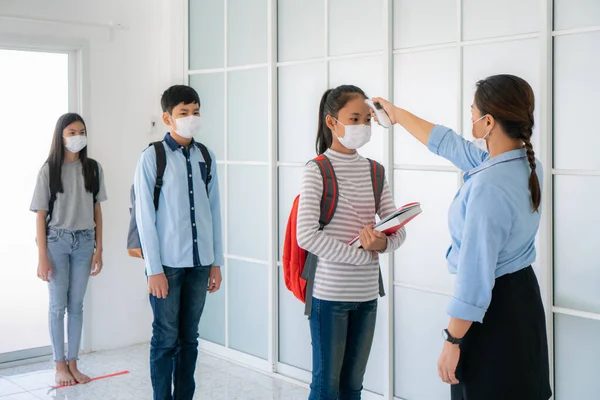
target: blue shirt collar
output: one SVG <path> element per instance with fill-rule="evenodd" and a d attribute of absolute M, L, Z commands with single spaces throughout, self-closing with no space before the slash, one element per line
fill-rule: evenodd
<path fill-rule="evenodd" d="M 182 147 L 171 137 L 170 133 L 167 133 L 164 138 L 165 142 L 172 151 L 176 151 L 178 149 Z M 193 137 L 189 147 L 194 147 L 195 143 Z"/>
<path fill-rule="evenodd" d="M 526 158 L 526 149 L 518 149 L 503 153 L 493 158 L 489 159 L 475 168 L 471 170 L 466 175 L 471 176 L 475 174 L 491 167 L 498 164 L 508 162 L 519 159 Z"/>

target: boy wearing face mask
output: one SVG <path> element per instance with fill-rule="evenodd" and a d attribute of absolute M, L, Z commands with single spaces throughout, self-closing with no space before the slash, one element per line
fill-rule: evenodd
<path fill-rule="evenodd" d="M 159 200 L 159 207 L 155 210 L 154 197 L 156 182 L 156 149 L 151 145 L 142 154 L 137 165 L 134 184 L 136 207 L 136 221 L 145 262 L 150 302 L 154 316 L 150 355 L 150 371 L 155 400 L 177 399 L 192 400 L 195 389 L 194 375 L 198 351 L 198 328 L 207 294 L 219 290 L 222 278 L 220 268 L 223 262 L 219 191 L 216 164 L 212 163 L 211 171 L 207 171 L 207 162 L 193 136 L 201 128 L 200 100 L 196 91 L 189 86 L 177 85 L 165 90 L 161 100 L 163 121 L 170 129 L 162 142 L 166 156 L 166 165 Z M 210 156 L 214 160 L 214 154 L 209 150 Z"/>
<path fill-rule="evenodd" d="M 377 208 L 371 176 L 371 162 L 358 154 L 357 149 L 368 143 L 371 137 L 371 113 L 365 102 L 366 94 L 358 87 L 346 85 L 328 91 L 323 95 L 320 106 L 317 140 L 317 153 L 327 158 L 333 167 L 339 193 L 337 206 L 331 222 L 324 227 L 320 224 L 321 204 L 324 187 L 323 178 L 316 163 L 311 162 L 305 167 L 299 201 L 297 223 L 297 240 L 300 247 L 318 258 L 312 290 L 312 303 L 309 316 L 313 354 L 312 382 L 309 400 L 360 399 L 364 375 L 372 344 L 376 320 L 378 298 L 381 293 L 378 254 L 395 251 L 405 240 L 406 232 L 404 228 L 389 236 L 371 229 L 377 214 L 383 219 L 396 211 L 389 186 L 385 180 Z M 356 248 L 347 244 L 359 231 L 362 248 Z"/>

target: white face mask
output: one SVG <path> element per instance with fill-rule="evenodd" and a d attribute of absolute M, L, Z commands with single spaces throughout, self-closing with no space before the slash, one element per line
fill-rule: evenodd
<path fill-rule="evenodd" d="M 476 147 L 486 152 L 489 152 L 486 139 L 490 133 L 492 131 L 488 131 L 482 138 L 475 138 L 472 142 Z M 480 121 L 488 115 L 486 114 L 475 121 L 474 120 L 473 125 L 478 122 Z"/>
<path fill-rule="evenodd" d="M 193 115 L 176 119 L 175 118 L 176 127 L 175 132 L 180 136 L 187 139 L 190 139 L 200 130 L 202 123 L 201 117 Z"/>
<path fill-rule="evenodd" d="M 74 153 L 78 153 L 84 148 L 87 146 L 87 136 L 83 135 L 77 135 L 79 136 L 74 136 L 65 138 L 66 143 L 65 146 L 70 152 Z"/>
<path fill-rule="evenodd" d="M 337 122 L 344 126 L 345 130 L 345 134 L 344 137 L 340 137 L 334 132 L 336 136 L 342 145 L 348 149 L 355 150 L 365 145 L 370 141 L 371 137 L 371 125 L 362 124 L 360 125 L 344 125 L 338 120 L 334 118 Z"/>

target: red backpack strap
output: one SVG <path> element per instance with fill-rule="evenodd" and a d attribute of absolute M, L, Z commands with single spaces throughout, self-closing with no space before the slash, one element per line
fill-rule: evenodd
<path fill-rule="evenodd" d="M 319 220 L 320 228 L 321 230 L 330 223 L 335 213 L 337 207 L 339 196 L 337 181 L 333 166 L 328 157 L 323 154 L 310 161 L 315 163 L 319 168 L 323 181 L 323 192 L 321 202 L 321 211 Z"/>
<path fill-rule="evenodd" d="M 381 202 L 381 197 L 383 190 L 385 179 L 385 168 L 379 163 L 373 160 L 369 159 L 370 165 L 370 171 L 373 188 L 374 197 L 375 203 L 375 210 L 378 214 Z"/>
<path fill-rule="evenodd" d="M 331 162 L 328 157 L 323 154 L 310 161 L 316 163 L 319 168 L 323 181 L 323 191 L 320 208 L 320 219 L 319 217 L 320 230 L 330 223 L 336 210 L 339 196 L 337 181 L 335 173 Z M 305 315 L 310 316 L 312 308 L 312 295 L 317 264 L 318 260 L 316 256 L 310 253 L 306 253 L 306 260 L 302 274 L 302 278 L 306 281 L 305 304 Z"/>

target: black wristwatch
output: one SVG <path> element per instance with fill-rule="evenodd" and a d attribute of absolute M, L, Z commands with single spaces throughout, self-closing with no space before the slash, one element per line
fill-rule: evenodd
<path fill-rule="evenodd" d="M 444 329 L 442 332 L 442 335 L 446 341 L 450 343 L 455 345 L 459 345 L 461 344 L 463 340 L 462 338 L 458 339 L 459 338 L 455 338 L 449 333 L 448 329 Z"/>

